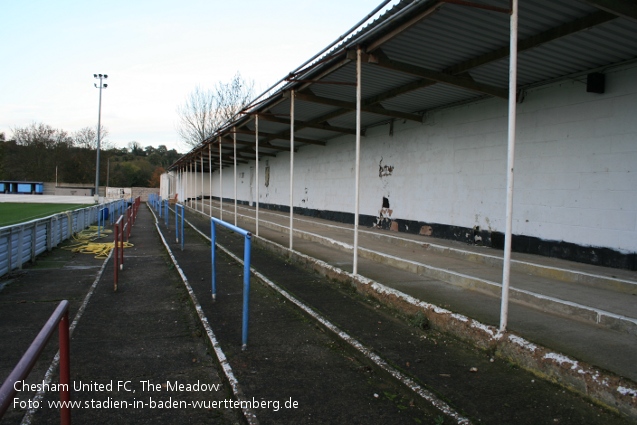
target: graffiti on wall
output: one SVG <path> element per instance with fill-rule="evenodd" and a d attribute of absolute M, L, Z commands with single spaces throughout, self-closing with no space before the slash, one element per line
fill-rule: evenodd
<path fill-rule="evenodd" d="M 379 165 L 379 177 L 382 183 L 382 204 L 373 227 L 388 230 L 394 230 L 392 215 L 393 211 L 390 207 L 389 200 L 390 193 L 389 188 L 389 181 L 388 177 L 392 176 L 395 167 L 392 165 L 383 164 L 383 157 L 380 158 Z"/>
<path fill-rule="evenodd" d="M 376 222 L 374 223 L 373 227 L 387 230 L 390 230 L 392 226 L 392 215 L 393 211 L 390 208 L 389 199 L 383 196 L 382 201 L 382 206 L 376 218 Z"/>
<path fill-rule="evenodd" d="M 379 178 L 387 177 L 392 175 L 394 168 L 392 165 L 383 165 L 383 159 L 381 156 L 381 159 L 379 163 Z"/>

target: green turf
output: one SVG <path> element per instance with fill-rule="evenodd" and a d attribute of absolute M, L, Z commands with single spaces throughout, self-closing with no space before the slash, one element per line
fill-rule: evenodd
<path fill-rule="evenodd" d="M 46 217 L 60 212 L 69 211 L 90 206 L 92 204 L 57 204 L 35 203 L 0 203 L 0 227 L 28 221 L 38 218 Z"/>

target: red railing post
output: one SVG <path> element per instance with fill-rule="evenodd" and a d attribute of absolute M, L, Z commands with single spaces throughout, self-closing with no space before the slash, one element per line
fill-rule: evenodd
<path fill-rule="evenodd" d="M 70 425 L 70 408 L 67 404 L 70 400 L 70 345 L 69 340 L 70 336 L 68 314 L 69 300 L 62 300 L 17 364 L 6 379 L 0 388 L 0 418 L 5 414 L 17 392 L 15 383 L 24 380 L 29 374 L 55 330 L 55 326 L 58 325 L 59 334 L 60 400 L 66 404 L 66 408 L 61 406 L 61 424 Z"/>
<path fill-rule="evenodd" d="M 60 390 L 60 397 L 61 405 L 60 412 L 62 425 L 71 425 L 71 413 L 69 405 L 70 399 L 70 349 L 69 326 L 68 308 L 64 313 L 58 325 L 59 341 L 59 352 Z"/>
<path fill-rule="evenodd" d="M 118 280 L 119 262 L 119 239 L 120 227 L 121 215 L 115 224 L 114 233 L 114 291 L 117 291 Z"/>
<path fill-rule="evenodd" d="M 129 240 L 133 222 L 133 211 L 132 207 L 129 207 L 127 210 L 128 219 L 127 230 L 127 241 Z"/>
<path fill-rule="evenodd" d="M 123 246 L 124 240 L 124 228 L 122 223 L 120 223 L 120 229 L 119 227 L 120 235 L 119 239 L 120 247 L 119 245 L 120 263 L 119 261 L 120 266 L 120 270 L 123 270 L 124 260 L 124 244 Z"/>

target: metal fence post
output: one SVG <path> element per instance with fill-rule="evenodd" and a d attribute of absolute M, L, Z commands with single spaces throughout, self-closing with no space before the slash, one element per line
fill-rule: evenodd
<path fill-rule="evenodd" d="M 118 274 L 119 264 L 118 266 L 119 258 L 119 231 L 121 216 L 115 224 L 114 231 L 114 288 L 114 292 L 118 291 L 117 290 L 118 278 Z"/>
<path fill-rule="evenodd" d="M 62 300 L 40 331 L 24 354 L 0 387 L 0 417 L 2 417 L 9 407 L 17 391 L 14 383 L 24 380 L 28 376 L 49 340 L 58 324 L 60 354 L 60 400 L 67 406 L 60 411 L 62 425 L 70 425 L 70 408 L 67 404 L 70 400 L 70 378 L 69 331 L 68 312 L 69 304 L 68 300 Z"/>
<path fill-rule="evenodd" d="M 210 223 L 211 233 L 211 253 L 212 275 L 211 288 L 213 301 L 216 300 L 216 224 L 212 219 Z"/>
<path fill-rule="evenodd" d="M 175 204 L 175 231 L 176 243 L 179 243 L 179 221 L 178 223 L 179 211 L 178 213 L 179 204 Z"/>
<path fill-rule="evenodd" d="M 60 411 L 61 419 L 61 424 L 66 425 L 71 425 L 71 413 L 69 405 L 70 399 L 70 343 L 68 307 L 64 313 L 58 325 L 59 343 L 59 371 L 60 375 L 59 380 L 60 384 L 60 396 L 61 406 Z"/>
<path fill-rule="evenodd" d="M 244 249 L 244 281 L 243 308 L 242 331 L 242 350 L 246 350 L 247 348 L 248 331 L 249 309 L 250 287 L 250 272 L 251 250 L 251 234 L 247 233 L 245 236 Z"/>
<path fill-rule="evenodd" d="M 211 253 L 212 275 L 212 296 L 214 301 L 216 298 L 216 224 L 219 224 L 243 236 L 244 236 L 244 260 L 243 293 L 242 333 L 242 350 L 247 350 L 249 311 L 250 274 L 251 252 L 251 233 L 245 230 L 231 224 L 218 219 L 214 217 L 210 217 L 211 233 Z"/>
<path fill-rule="evenodd" d="M 183 252 L 184 248 L 185 239 L 184 234 L 184 217 L 185 209 L 183 205 L 181 207 L 181 249 Z"/>

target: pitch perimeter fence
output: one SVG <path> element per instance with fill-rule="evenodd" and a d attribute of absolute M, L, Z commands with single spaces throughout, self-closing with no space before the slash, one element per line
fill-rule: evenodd
<path fill-rule="evenodd" d="M 102 224 L 110 218 L 111 222 L 117 212 L 124 211 L 132 200 L 118 200 L 112 202 L 52 215 L 47 217 L 9 226 L 0 227 L 0 277 L 16 269 L 22 268 L 23 264 L 33 260 L 43 252 L 51 250 L 62 242 L 70 238 L 73 234 L 81 231 L 96 223 Z"/>

